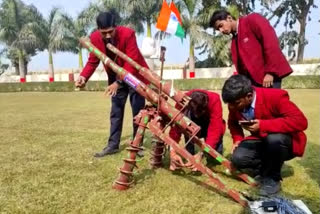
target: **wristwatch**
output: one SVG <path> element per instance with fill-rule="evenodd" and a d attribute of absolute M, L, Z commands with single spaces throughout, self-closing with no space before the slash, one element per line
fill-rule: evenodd
<path fill-rule="evenodd" d="M 120 85 L 124 82 L 121 80 L 116 80 L 117 84 Z"/>

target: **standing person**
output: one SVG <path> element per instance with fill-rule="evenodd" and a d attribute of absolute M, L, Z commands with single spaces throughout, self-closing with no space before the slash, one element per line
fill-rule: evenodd
<path fill-rule="evenodd" d="M 232 56 L 232 60 L 238 73 L 247 76 L 251 81 L 254 86 L 261 87 L 266 87 L 281 88 L 281 80 L 293 72 L 288 62 L 282 52 L 279 46 L 279 42 L 276 34 L 273 28 L 270 24 L 267 19 L 257 13 L 253 13 L 246 16 L 241 17 L 237 20 L 232 17 L 228 11 L 220 10 L 213 13 L 209 25 L 224 34 L 228 35 L 232 34 L 231 52 Z"/>
<path fill-rule="evenodd" d="M 216 93 L 204 90 L 198 89 L 193 90 L 189 91 L 185 94 L 191 97 L 191 101 L 184 111 L 184 114 L 199 126 L 201 129 L 198 134 L 198 138 L 205 138 L 205 143 L 222 154 L 223 150 L 223 137 L 225 130 L 225 122 L 222 117 L 222 105 L 220 100 L 220 96 Z M 177 126 L 173 126 L 170 130 L 169 134 L 172 139 L 179 143 L 182 134 L 182 130 Z M 174 149 L 170 151 L 171 161 L 172 159 L 170 169 L 173 170 L 178 167 L 176 167 L 175 163 L 179 163 L 176 165 L 183 165 L 179 159 L 182 159 L 175 153 Z M 186 149 L 190 154 L 195 155 L 195 150 L 194 145 L 191 141 L 186 145 Z M 199 160 L 203 159 L 202 158 L 202 153 L 198 153 L 195 157 Z M 195 170 L 195 168 L 188 162 L 186 166 L 191 168 Z M 188 142 L 189 138 L 185 136 L 185 141 Z M 208 161 L 211 159 L 207 159 Z"/>
<path fill-rule="evenodd" d="M 251 169 L 251 171 L 256 171 L 257 179 L 260 184 L 260 194 L 265 196 L 277 193 L 280 189 L 281 173 L 281 169 L 284 161 L 289 160 L 297 156 L 302 156 L 304 152 L 306 143 L 306 136 L 303 131 L 307 128 L 307 119 L 298 107 L 294 103 L 290 101 L 288 93 L 284 90 L 278 89 L 269 89 L 253 87 L 249 79 L 242 75 L 234 75 L 227 80 L 224 85 L 222 91 L 222 98 L 224 102 L 228 104 L 229 111 L 228 124 L 233 141 L 232 156 L 231 162 L 237 169 Z M 250 132 L 251 136 L 245 137 L 243 130 L 244 129 Z"/>
<path fill-rule="evenodd" d="M 91 34 L 90 39 L 93 45 L 94 45 L 120 66 L 122 67 L 147 84 L 149 83 L 140 75 L 139 75 L 137 70 L 128 63 L 115 55 L 109 50 L 107 50 L 106 45 L 110 42 L 112 44 L 142 66 L 148 68 L 146 63 L 138 48 L 134 30 L 123 26 L 116 26 L 116 19 L 117 15 L 113 10 L 108 12 L 101 12 L 96 19 L 98 29 Z M 101 157 L 115 153 L 119 151 L 119 147 L 124 115 L 125 105 L 128 96 L 129 94 L 133 117 L 136 116 L 145 104 L 145 99 L 132 88 L 123 82 L 118 80 L 114 72 L 106 66 L 104 66 L 108 76 L 108 84 L 107 91 L 110 96 L 112 96 L 112 106 L 110 116 L 110 120 L 111 124 L 110 129 L 110 136 L 106 147 L 100 152 L 93 155 L 96 157 Z M 101 61 L 92 53 L 90 53 L 88 61 L 85 66 L 79 77 L 75 83 L 76 87 L 84 87 L 86 83 L 94 72 Z M 134 130 L 133 132 L 135 136 L 138 126 L 133 124 Z"/>

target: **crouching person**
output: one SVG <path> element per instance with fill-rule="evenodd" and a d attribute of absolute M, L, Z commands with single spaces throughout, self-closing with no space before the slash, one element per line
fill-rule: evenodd
<path fill-rule="evenodd" d="M 290 101 L 288 93 L 284 90 L 278 89 L 257 88 L 252 86 L 250 80 L 242 75 L 236 75 L 229 78 L 225 83 L 222 90 L 222 98 L 224 102 L 228 104 L 229 113 L 228 124 L 233 140 L 232 157 L 231 161 L 236 168 L 240 169 L 251 169 L 256 172 L 256 179 L 260 184 L 260 194 L 265 196 L 275 194 L 280 191 L 281 185 L 281 169 L 284 162 L 298 156 L 302 156 L 304 152 L 306 143 L 306 136 L 303 132 L 307 127 L 307 119 L 298 107 L 294 103 Z M 251 136 L 245 137 L 243 130 L 244 129 L 250 132 Z"/>
<path fill-rule="evenodd" d="M 204 90 L 198 89 L 187 91 L 186 95 L 190 96 L 191 100 L 189 104 L 184 111 L 184 114 L 199 126 L 202 127 L 198 134 L 198 138 L 205 138 L 205 143 L 222 154 L 223 150 L 223 137 L 225 130 L 225 123 L 222 117 L 222 105 L 220 100 L 220 96 L 216 93 Z M 183 163 L 180 156 L 177 155 L 174 150 L 171 149 L 170 153 L 171 163 L 170 169 L 174 171 L 177 167 L 185 166 L 191 168 L 194 172 L 197 169 L 190 163 L 183 165 Z M 189 138 L 185 135 L 186 149 L 189 153 L 195 156 L 196 159 L 200 161 L 202 158 L 202 152 L 195 154 L 195 146 L 191 140 L 188 144 Z M 169 135 L 173 139 L 178 143 L 179 143 L 182 134 L 182 130 L 177 126 L 173 126 L 170 131 Z M 209 156 L 206 162 L 210 161 Z"/>

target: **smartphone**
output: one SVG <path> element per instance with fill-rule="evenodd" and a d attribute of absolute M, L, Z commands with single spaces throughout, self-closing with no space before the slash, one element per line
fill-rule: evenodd
<path fill-rule="evenodd" d="M 247 121 L 249 120 L 240 120 L 239 122 L 238 120 L 239 125 L 244 125 L 249 126 L 254 124 L 256 122 L 252 120 Z"/>

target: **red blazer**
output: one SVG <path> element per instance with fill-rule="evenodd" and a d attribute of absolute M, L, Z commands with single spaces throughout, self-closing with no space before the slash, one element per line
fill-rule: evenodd
<path fill-rule="evenodd" d="M 253 134 L 247 138 L 254 137 L 262 138 L 265 137 L 270 133 L 286 133 L 291 135 L 293 140 L 293 154 L 297 156 L 302 156 L 304 152 L 306 143 L 306 136 L 303 131 L 307 128 L 308 123 L 306 118 L 300 110 L 294 103 L 290 101 L 288 93 L 284 90 L 279 89 L 275 89 L 255 88 L 256 96 L 255 113 L 255 119 L 258 119 L 260 122 L 260 129 L 259 133 Z M 242 114 L 234 109 L 229 109 L 228 126 L 230 130 L 234 143 L 245 139 L 242 127 L 238 123 L 239 120 L 243 120 Z"/>
<path fill-rule="evenodd" d="M 207 106 L 210 117 L 210 122 L 209 124 L 207 136 L 205 140 L 206 144 L 210 145 L 213 149 L 219 141 L 221 137 L 224 133 L 226 128 L 226 126 L 225 122 L 222 117 L 222 106 L 220 98 L 220 96 L 216 93 L 204 90 L 199 89 L 195 89 L 190 91 L 189 90 L 186 94 L 187 96 L 191 95 L 191 93 L 195 91 L 199 91 L 204 93 L 208 95 L 209 100 L 208 101 L 208 106 Z M 169 134 L 171 138 L 178 142 L 180 141 L 181 133 L 182 135 L 182 130 L 177 126 L 173 126 L 170 131 Z"/>
<path fill-rule="evenodd" d="M 238 35 L 232 39 L 231 50 L 233 63 L 236 68 L 238 73 L 246 75 L 246 71 L 245 70 L 238 61 L 238 57 L 240 56 L 243 64 L 252 79 L 257 83 L 262 84 L 265 74 L 269 73 L 281 78 L 290 74 L 292 70 L 288 62 L 282 52 L 279 46 L 279 42 L 276 34 L 273 28 L 268 21 L 262 16 L 256 13 L 251 14 L 243 17 L 238 20 Z M 237 39 L 238 50 L 237 51 L 236 40 Z"/>
<path fill-rule="evenodd" d="M 138 48 L 135 35 L 135 31 L 129 28 L 121 26 L 117 26 L 115 30 L 116 30 L 115 40 L 116 42 L 116 47 L 142 66 L 148 68 L 147 64 L 144 59 L 139 49 Z M 99 65 L 100 61 L 93 53 L 90 53 L 88 60 L 80 75 L 85 77 L 88 80 L 94 72 L 98 65 Z M 142 77 L 135 68 L 130 65 L 130 64 L 123 60 L 119 57 L 116 57 L 116 63 L 121 67 L 122 67 L 132 74 L 140 80 L 147 84 L 150 83 Z M 97 30 L 92 33 L 90 37 L 91 42 L 95 46 L 101 51 L 106 54 L 107 54 L 106 46 L 99 31 Z M 109 84 L 111 84 L 110 80 L 112 80 L 111 76 L 113 71 L 104 65 L 106 71 L 108 76 Z"/>

